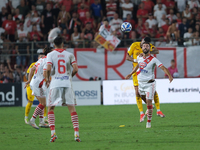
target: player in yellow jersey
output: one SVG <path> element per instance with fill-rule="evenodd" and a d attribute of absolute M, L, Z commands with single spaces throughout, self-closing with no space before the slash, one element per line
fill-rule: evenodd
<path fill-rule="evenodd" d="M 28 84 L 26 88 L 27 94 L 28 103 L 27 104 L 25 108 L 25 123 L 28 124 L 29 124 L 28 116 L 32 105 L 34 100 L 35 96 L 32 95 L 32 91 L 29 84 Z M 37 54 L 38 52 L 38 59 L 39 59 L 45 56 L 43 53 L 43 49 L 38 49 Z M 36 62 L 33 62 L 29 67 L 27 71 L 26 77 L 28 80 L 28 77 L 30 70 L 34 65 Z M 49 121 L 47 121 L 46 112 L 46 108 L 45 106 L 44 113 L 44 121 L 47 122 Z"/>
<path fill-rule="evenodd" d="M 133 66 L 134 68 L 137 64 L 136 60 L 138 55 L 142 53 L 143 53 L 142 50 L 141 46 L 143 42 L 149 42 L 151 47 L 150 54 L 159 54 L 159 52 L 155 46 L 150 43 L 151 41 L 152 40 L 148 37 L 146 37 L 140 42 L 135 42 L 129 47 L 127 55 L 126 60 L 133 62 Z M 136 100 L 138 108 L 140 112 L 140 122 L 143 122 L 145 117 L 145 115 L 143 111 L 142 100 L 139 94 L 138 89 L 138 85 L 137 74 L 135 73 L 132 75 L 133 79 L 133 83 L 135 90 L 136 96 Z M 165 115 L 160 111 L 160 107 L 159 98 L 157 92 L 155 92 L 154 96 L 154 100 L 157 111 L 157 115 L 161 117 L 165 117 Z"/>

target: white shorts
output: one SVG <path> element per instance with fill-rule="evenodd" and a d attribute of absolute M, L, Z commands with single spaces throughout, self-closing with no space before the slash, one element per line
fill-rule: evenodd
<path fill-rule="evenodd" d="M 73 89 L 68 87 L 59 87 L 51 89 L 50 90 L 48 96 L 48 106 L 53 106 L 57 105 L 61 100 L 62 105 L 76 105 L 76 100 Z"/>
<path fill-rule="evenodd" d="M 41 88 L 34 86 L 30 85 L 32 91 L 32 95 L 40 97 L 45 97 L 45 92 L 43 88 Z"/>
<path fill-rule="evenodd" d="M 156 81 L 155 81 L 151 83 L 138 82 L 139 84 L 138 89 L 139 87 L 139 94 L 142 95 L 146 95 L 146 99 L 151 100 L 152 100 L 154 99 L 154 95 L 156 90 Z"/>

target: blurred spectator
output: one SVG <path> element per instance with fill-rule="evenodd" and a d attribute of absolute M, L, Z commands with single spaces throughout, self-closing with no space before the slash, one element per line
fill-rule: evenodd
<path fill-rule="evenodd" d="M 2 11 L 3 6 L 5 9 L 8 2 L 8 0 L 0 0 L 0 11 Z"/>
<path fill-rule="evenodd" d="M 144 26 L 142 30 L 142 38 L 145 38 L 146 36 L 150 37 L 154 37 L 154 33 L 152 28 L 151 30 L 149 27 L 149 23 L 147 21 L 146 23 L 145 21 Z"/>
<path fill-rule="evenodd" d="M 170 13 L 165 17 L 169 19 L 169 23 L 171 24 L 173 20 L 177 20 L 177 16 L 174 14 L 174 10 L 172 9 L 170 9 Z"/>
<path fill-rule="evenodd" d="M 171 65 L 168 69 L 170 73 L 174 78 L 179 77 L 178 70 L 176 66 L 175 60 L 173 60 L 175 59 L 171 60 Z M 168 77 L 166 73 L 165 75 L 166 79 Z"/>
<path fill-rule="evenodd" d="M 117 9 L 117 4 L 113 1 L 115 0 L 108 0 L 110 1 L 106 4 L 106 8 L 107 14 L 106 13 L 108 21 L 111 21 L 114 17 L 114 15 Z"/>
<path fill-rule="evenodd" d="M 35 13 L 39 13 L 40 16 L 41 13 L 36 10 L 36 6 L 35 5 L 31 5 L 31 12 L 30 10 L 31 16 L 34 16 Z"/>
<path fill-rule="evenodd" d="M 179 26 L 182 22 L 182 18 L 180 13 L 178 11 L 176 15 L 177 17 L 177 19 L 176 19 Z"/>
<path fill-rule="evenodd" d="M 71 18 L 70 14 L 68 13 L 70 12 L 66 12 L 66 9 L 64 4 L 63 6 L 62 4 L 61 9 L 58 15 L 57 21 L 58 23 L 56 24 L 61 24 L 59 25 L 63 28 L 67 28 L 66 27 L 68 28 L 68 23 Z"/>
<path fill-rule="evenodd" d="M 158 11 L 159 10 L 165 11 L 166 13 L 166 8 L 165 4 L 163 4 L 161 0 L 158 0 L 156 5 L 154 7 L 154 12 Z M 162 6 L 159 6 L 160 5 Z M 159 9 L 159 7 L 160 7 L 160 8 Z"/>
<path fill-rule="evenodd" d="M 199 1 L 197 0 L 191 0 L 189 1 L 188 2 L 190 12 L 194 7 L 200 7 Z"/>
<path fill-rule="evenodd" d="M 148 11 L 144 9 L 144 5 L 143 1 L 140 5 L 140 9 L 137 10 L 137 16 L 138 20 L 139 18 L 143 18 L 142 19 L 144 23 L 148 17 Z"/>
<path fill-rule="evenodd" d="M 27 42 L 28 38 L 27 40 L 28 34 L 29 33 L 25 30 L 24 29 L 23 23 L 20 24 L 20 28 L 21 29 L 17 30 L 17 34 L 18 38 L 22 38 L 23 42 Z"/>
<path fill-rule="evenodd" d="M 5 68 L 5 70 L 3 74 L 3 77 L 0 79 L 4 82 L 2 83 L 12 83 L 13 81 L 13 76 L 12 71 L 9 70 L 7 66 L 3 67 Z"/>
<path fill-rule="evenodd" d="M 166 15 L 166 12 L 163 8 L 162 10 L 163 7 L 161 3 L 158 4 L 158 9 L 156 9 L 154 13 L 154 17 L 156 18 L 157 22 L 160 22 L 163 15 Z"/>
<path fill-rule="evenodd" d="M 76 27 L 74 27 L 73 31 L 74 31 L 71 35 L 71 39 L 73 47 L 76 48 L 79 46 L 80 42 L 78 42 L 80 38 L 80 33 L 78 32 L 78 28 Z"/>
<path fill-rule="evenodd" d="M 188 21 L 190 26 L 193 28 L 195 28 L 195 25 L 198 24 L 200 25 L 200 22 L 199 15 L 198 15 L 194 16 L 194 18 L 192 20 Z"/>
<path fill-rule="evenodd" d="M 31 13 L 29 12 L 26 16 L 24 24 L 24 30 L 28 31 L 26 32 L 31 32 L 32 30 L 32 22 Z"/>
<path fill-rule="evenodd" d="M 170 9 L 174 9 L 175 5 L 175 2 L 172 0 L 166 0 L 164 3 L 167 9 L 167 13 L 169 13 Z"/>
<path fill-rule="evenodd" d="M 183 11 L 182 16 L 182 17 L 186 17 L 188 19 L 186 20 L 191 20 L 192 18 L 192 14 L 189 9 L 189 5 L 187 5 L 185 10 Z"/>
<path fill-rule="evenodd" d="M 19 9 L 17 7 L 15 10 L 15 15 L 13 17 L 14 22 L 16 18 L 19 18 L 22 22 L 24 20 L 23 15 L 19 13 Z"/>
<path fill-rule="evenodd" d="M 175 0 L 176 4 L 177 3 L 178 10 L 181 14 L 185 9 L 186 5 L 186 1 L 188 0 Z"/>
<path fill-rule="evenodd" d="M 165 37 L 165 35 L 164 31 L 162 27 L 159 27 L 159 28 L 156 34 L 155 38 L 159 38 L 158 39 L 161 37 Z"/>
<path fill-rule="evenodd" d="M 40 15 L 41 15 L 45 8 L 45 3 L 41 1 L 43 0 L 37 0 L 35 5 L 36 7 L 36 12 L 37 10 Z"/>
<path fill-rule="evenodd" d="M 64 42 L 65 44 L 69 42 L 70 40 L 70 34 L 69 34 L 67 29 L 64 29 L 62 35 L 62 36 L 64 40 Z"/>
<path fill-rule="evenodd" d="M 5 34 L 2 33 L 1 35 L 0 44 L 1 44 L 0 47 L 0 55 L 1 53 L 0 58 L 0 62 L 3 63 L 7 63 L 8 66 L 10 70 L 12 70 L 10 64 L 10 56 L 9 54 L 11 53 L 12 45 L 9 43 L 10 41 L 6 39 Z"/>
<path fill-rule="evenodd" d="M 5 71 L 4 63 L 0 63 L 0 83 L 3 83 L 2 79 L 3 77 L 3 75 Z"/>
<path fill-rule="evenodd" d="M 87 0 L 81 0 L 81 1 L 78 5 L 78 9 L 81 9 L 81 6 L 85 7 L 83 8 L 88 10 L 86 11 L 88 11 L 90 7 L 90 5 Z"/>
<path fill-rule="evenodd" d="M 99 21 L 100 23 L 100 21 L 103 16 L 102 6 L 101 5 L 98 0 L 94 0 L 94 2 L 95 3 L 91 4 L 92 15 L 93 14 L 94 18 L 98 24 Z"/>
<path fill-rule="evenodd" d="M 81 31 L 81 21 L 79 20 L 76 12 L 73 12 L 72 17 L 70 21 L 69 26 L 70 33 L 71 35 L 74 31 L 74 27 L 77 27 L 79 34 Z"/>
<path fill-rule="evenodd" d="M 5 7 L 2 7 L 0 15 L 0 26 L 2 26 L 2 23 L 6 20 L 8 15 L 7 11 Z"/>
<path fill-rule="evenodd" d="M 20 3 L 20 5 L 16 7 L 19 9 L 19 14 L 21 14 L 25 17 L 29 11 L 29 7 L 25 4 L 25 0 L 21 0 Z"/>
<path fill-rule="evenodd" d="M 85 42 L 85 47 L 88 47 L 89 49 L 92 40 L 94 39 L 94 35 L 95 33 L 94 29 L 92 29 L 91 23 L 88 22 L 86 25 L 86 27 L 82 30 L 81 37 L 83 39 L 87 42 Z"/>
<path fill-rule="evenodd" d="M 173 20 L 171 25 L 170 25 L 166 34 L 167 39 L 170 41 L 171 44 L 173 40 L 177 41 L 179 37 L 178 31 L 176 27 L 176 22 L 177 24 L 176 20 Z"/>
<path fill-rule="evenodd" d="M 15 70 L 13 72 L 13 78 L 14 82 L 18 82 L 18 83 L 23 81 L 24 72 L 20 69 L 22 69 L 21 66 L 15 65 Z"/>
<path fill-rule="evenodd" d="M 37 41 L 41 41 L 41 38 L 43 38 L 43 34 L 39 31 L 37 31 L 37 29 L 36 25 L 33 25 L 32 28 L 32 32 L 29 32 L 28 35 L 30 41 L 34 40 L 33 39 L 33 36 L 37 36 Z"/>
<path fill-rule="evenodd" d="M 11 42 L 14 42 L 15 40 L 15 34 L 17 27 L 16 22 L 12 20 L 12 16 L 10 13 L 8 16 L 8 19 L 3 22 L 2 26 L 5 30 L 8 37 Z"/>
<path fill-rule="evenodd" d="M 192 45 L 200 45 L 200 39 L 199 35 L 200 35 L 198 31 L 194 32 L 193 40 L 192 41 Z"/>
<path fill-rule="evenodd" d="M 196 24 L 194 29 L 194 33 L 197 32 L 199 32 L 200 34 L 200 25 L 198 24 Z"/>
<path fill-rule="evenodd" d="M 42 48 L 46 47 L 42 44 L 38 43 L 38 39 L 37 35 L 33 35 L 33 38 L 32 43 L 29 44 L 30 50 L 31 50 L 30 53 L 33 54 L 33 58 L 32 62 L 36 62 L 38 59 L 38 54 L 43 53 L 43 49 Z M 41 50 L 38 50 L 39 49 Z"/>
<path fill-rule="evenodd" d="M 185 17 L 183 17 L 182 22 L 179 26 L 178 28 L 179 30 L 179 34 L 182 39 L 185 32 L 186 33 L 189 27 L 189 24 L 187 22 L 187 18 Z"/>
<path fill-rule="evenodd" d="M 192 45 L 192 39 L 189 38 L 192 38 L 192 31 L 193 31 L 191 27 L 189 27 L 188 30 L 188 32 L 184 33 L 184 37 L 183 35 L 184 39 L 184 42 L 185 40 L 184 45 L 184 46 L 188 46 Z"/>
<path fill-rule="evenodd" d="M 158 41 L 155 42 L 155 46 L 158 47 L 166 47 L 166 42 L 164 36 L 160 36 Z M 162 29 L 162 28 L 161 27 L 161 29 Z"/>
<path fill-rule="evenodd" d="M 109 24 L 111 26 L 111 30 L 112 34 L 118 37 L 122 37 L 121 24 L 124 22 L 122 20 L 118 18 L 118 14 L 116 12 L 114 15 L 114 19 L 111 20 Z"/>
<path fill-rule="evenodd" d="M 141 38 L 143 26 L 143 22 L 142 18 L 139 18 L 138 20 L 138 24 L 136 24 L 135 28 L 137 33 L 137 37 L 140 38 Z"/>
<path fill-rule="evenodd" d="M 123 20 L 124 20 L 128 19 L 126 18 L 127 16 L 127 14 L 131 14 L 132 17 L 133 6 L 134 7 L 133 3 L 130 2 L 130 0 L 125 0 L 125 2 L 121 4 L 123 5 L 121 6 L 123 11 Z"/>
<path fill-rule="evenodd" d="M 160 27 L 166 24 L 166 16 L 167 15 L 163 14 L 161 19 L 158 23 L 158 27 Z M 168 17 L 167 19 L 169 20 Z"/>
<path fill-rule="evenodd" d="M 82 5 L 81 3 L 80 9 L 78 9 L 79 18 L 81 21 L 82 23 L 84 21 L 86 17 L 86 12 L 89 10 L 85 8 L 83 3 Z"/>
<path fill-rule="evenodd" d="M 20 0 L 9 0 L 9 2 L 11 2 L 13 8 L 16 9 L 18 5 L 19 7 L 20 3 Z"/>
<path fill-rule="evenodd" d="M 86 23 L 90 22 L 92 26 L 92 28 L 96 29 L 94 28 L 96 28 L 96 24 L 93 18 L 92 19 L 88 10 L 86 13 L 86 18 L 83 23 L 83 27 L 87 26 L 86 25 Z"/>
<path fill-rule="evenodd" d="M 194 16 L 198 15 L 198 7 L 194 7 L 192 10 L 192 16 Z"/>
<path fill-rule="evenodd" d="M 149 13 L 149 19 L 146 20 L 146 22 L 148 22 L 150 30 L 154 25 L 155 27 L 157 24 L 157 22 L 153 17 L 152 13 Z"/>
<path fill-rule="evenodd" d="M 37 29 L 37 31 L 41 31 L 40 26 L 41 21 L 40 17 L 39 17 L 37 12 L 35 12 L 33 16 L 31 21 L 32 23 L 32 25 L 36 25 Z"/>
<path fill-rule="evenodd" d="M 132 27 L 132 29 L 135 29 L 135 22 L 132 18 L 131 20 L 131 15 L 129 14 L 127 14 L 127 19 L 123 22 L 127 22 L 131 23 Z"/>
<path fill-rule="evenodd" d="M 106 18 L 103 20 L 103 24 L 100 26 L 99 31 L 100 32 L 104 30 L 105 29 L 109 32 L 111 32 L 111 26 L 110 26 L 107 18 Z"/>
<path fill-rule="evenodd" d="M 42 31 L 44 35 L 44 39 L 46 40 L 47 35 L 51 28 L 52 29 L 54 26 L 55 28 L 55 23 L 56 19 L 55 21 L 55 15 L 54 17 L 53 11 L 51 7 L 50 3 L 47 3 L 46 8 L 42 13 L 42 21 L 41 19 L 42 27 Z"/>
<path fill-rule="evenodd" d="M 28 54 L 28 56 L 30 55 L 29 50 L 29 45 L 23 42 L 23 38 L 19 38 L 19 41 L 18 39 L 15 46 L 15 50 L 17 54 L 16 60 L 16 64 L 18 65 L 22 65 L 23 69 L 26 67 L 26 59 Z"/>
<path fill-rule="evenodd" d="M 148 13 L 152 13 L 153 8 L 154 6 L 154 2 L 153 4 L 152 0 L 147 0 L 145 1 L 144 2 L 144 9 L 148 11 Z"/>
<path fill-rule="evenodd" d="M 66 12 L 70 12 L 73 5 L 73 1 L 71 0 L 61 0 L 59 4 L 60 4 L 60 6 L 64 5 L 66 8 Z"/>
<path fill-rule="evenodd" d="M 5 28 L 4 30 L 1 26 L 0 28 L 0 35 L 5 32 Z"/>
<path fill-rule="evenodd" d="M 17 27 L 16 30 L 20 30 L 20 26 L 22 26 L 19 24 L 23 23 L 22 24 L 24 23 L 20 22 L 20 19 L 18 18 L 16 18 L 15 21 Z"/>

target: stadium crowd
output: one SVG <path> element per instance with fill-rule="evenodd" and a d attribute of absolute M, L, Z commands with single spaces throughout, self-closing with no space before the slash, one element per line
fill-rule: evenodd
<path fill-rule="evenodd" d="M 88 47 L 95 48 L 99 45 L 94 40 L 104 19 L 108 19 L 112 34 L 113 34 L 123 41 L 119 45 L 128 47 L 132 42 L 147 36 L 159 39 L 155 42 L 155 46 L 164 46 L 169 45 L 174 46 L 178 45 L 183 46 L 196 45 L 200 45 L 199 33 L 200 35 L 200 4 L 199 0 L 1 0 L 0 3 L 0 57 L 0 80 L 2 83 L 13 82 L 20 82 L 25 80 L 24 73 L 30 63 L 37 60 L 37 50 L 44 47 L 48 44 L 47 39 L 49 31 L 58 25 L 62 27 L 62 35 L 65 41 L 66 47 L 72 47 L 77 48 Z M 128 33 L 122 33 L 120 26 L 124 21 L 132 23 L 132 31 Z M 34 57 L 29 56 L 34 53 Z"/>

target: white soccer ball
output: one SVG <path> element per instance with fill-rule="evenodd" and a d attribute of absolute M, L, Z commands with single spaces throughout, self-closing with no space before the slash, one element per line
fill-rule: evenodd
<path fill-rule="evenodd" d="M 132 28 L 132 25 L 128 22 L 124 22 L 121 26 L 121 30 L 124 32 L 130 32 Z"/>

